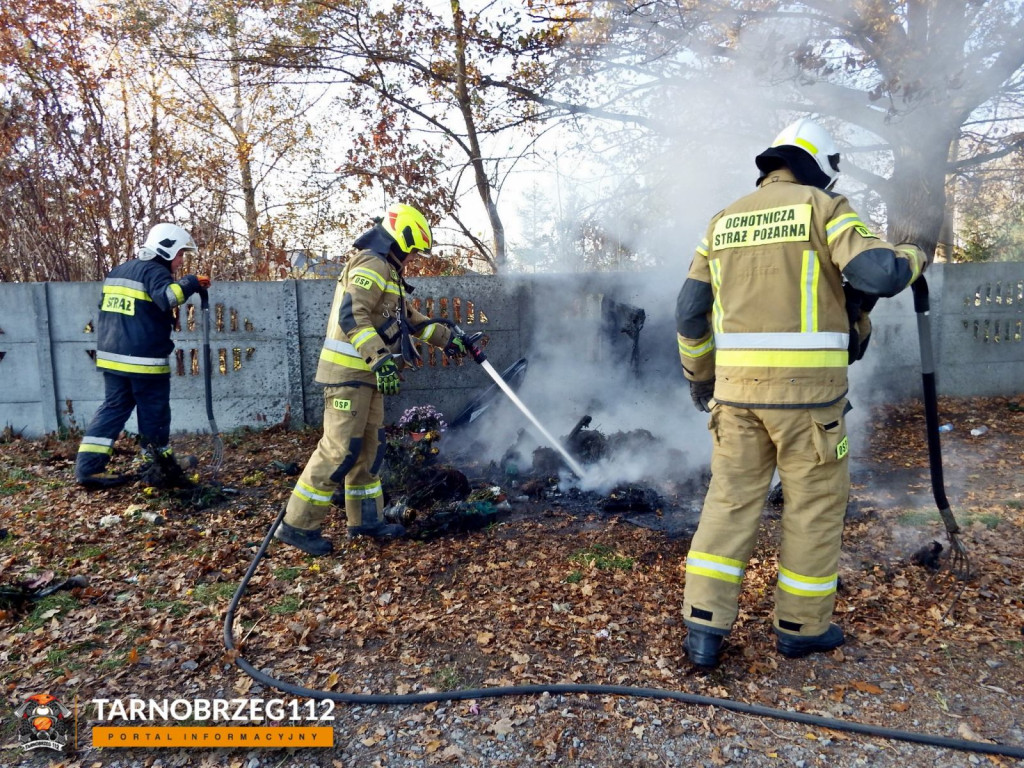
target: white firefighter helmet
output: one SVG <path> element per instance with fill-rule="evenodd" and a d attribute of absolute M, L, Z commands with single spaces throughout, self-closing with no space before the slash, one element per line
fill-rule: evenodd
<path fill-rule="evenodd" d="M 828 178 L 830 187 L 834 184 L 839 174 L 840 154 L 830 134 L 816 122 L 808 118 L 801 118 L 788 126 L 776 137 L 772 144 L 773 148 L 788 146 L 799 148 L 810 154 L 820 169 Z"/>
<path fill-rule="evenodd" d="M 156 224 L 150 231 L 143 245 L 139 250 L 138 258 L 142 260 L 150 260 L 157 258 L 170 262 L 183 250 L 194 251 L 198 250 L 195 242 L 189 233 L 182 228 L 174 224 L 164 222 Z"/>

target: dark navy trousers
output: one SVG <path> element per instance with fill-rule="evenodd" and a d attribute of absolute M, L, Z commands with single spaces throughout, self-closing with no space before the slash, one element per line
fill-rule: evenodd
<path fill-rule="evenodd" d="M 171 419 L 170 398 L 170 377 L 166 375 L 144 376 L 127 376 L 104 371 L 105 399 L 91 420 L 79 448 L 76 460 L 76 479 L 103 472 L 112 455 L 114 443 L 133 411 L 137 409 L 137 418 L 141 445 L 162 448 L 168 445 Z"/>

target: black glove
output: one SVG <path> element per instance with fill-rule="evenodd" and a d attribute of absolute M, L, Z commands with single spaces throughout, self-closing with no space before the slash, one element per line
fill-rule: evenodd
<path fill-rule="evenodd" d="M 710 402 L 714 394 L 715 378 L 705 381 L 690 381 L 690 387 L 691 397 L 697 410 L 705 412 L 710 412 Z"/>
<path fill-rule="evenodd" d="M 394 395 L 398 394 L 400 390 L 401 382 L 397 366 L 391 357 L 386 357 L 373 370 L 376 376 L 377 386 L 378 390 L 385 395 Z"/>
<path fill-rule="evenodd" d="M 871 332 L 871 322 L 868 314 L 878 300 L 877 296 L 865 293 L 854 288 L 848 283 L 843 284 L 845 303 L 849 321 L 848 364 L 852 364 L 863 357 L 867 347 Z"/>
<path fill-rule="evenodd" d="M 850 339 L 848 360 L 850 364 L 863 358 L 870 340 L 872 328 L 870 317 L 868 312 L 861 312 L 859 318 L 850 327 Z"/>
<path fill-rule="evenodd" d="M 462 358 L 467 354 L 468 350 L 463 337 L 458 335 L 453 335 L 449 342 L 444 348 L 445 354 L 452 358 Z"/>

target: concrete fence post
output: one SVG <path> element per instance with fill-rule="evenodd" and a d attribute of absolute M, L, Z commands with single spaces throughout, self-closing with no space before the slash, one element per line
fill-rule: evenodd
<path fill-rule="evenodd" d="M 306 426 L 307 422 L 305 411 L 305 390 L 307 378 L 307 372 L 303 370 L 302 359 L 302 347 L 300 331 L 300 299 L 296 280 L 290 279 L 282 283 L 281 315 L 286 327 L 284 331 L 286 360 L 287 398 L 292 428 L 300 428 Z"/>
<path fill-rule="evenodd" d="M 58 431 L 60 424 L 60 405 L 57 401 L 53 347 L 50 324 L 49 282 L 35 284 L 31 286 L 33 307 L 37 332 L 37 342 L 36 347 L 38 362 L 42 428 L 47 433 Z"/>

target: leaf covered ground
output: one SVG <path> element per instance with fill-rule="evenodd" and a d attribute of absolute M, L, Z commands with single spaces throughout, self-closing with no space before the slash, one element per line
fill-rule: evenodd
<path fill-rule="evenodd" d="M 252 665 L 292 684 L 339 692 L 399 694 L 497 686 L 573 682 L 665 689 L 970 741 L 1024 744 L 1024 399 L 940 400 L 941 418 L 955 427 L 943 437 L 945 485 L 974 573 L 950 609 L 955 589 L 946 567 L 935 571 L 910 562 L 914 553 L 946 538 L 931 495 L 922 410 L 915 402 L 875 410 L 855 444 L 854 491 L 848 514 L 836 619 L 847 633 L 848 645 L 827 655 L 792 662 L 776 653 L 770 623 L 779 510 L 766 505 L 762 534 L 742 595 L 740 616 L 721 667 L 709 673 L 693 669 L 682 655 L 682 565 L 689 542 L 559 495 L 520 501 L 479 531 L 385 544 L 345 541 L 343 515 L 335 509 L 325 532 L 337 544 L 335 555 L 317 560 L 273 542 L 238 610 L 235 634 Z M 223 647 L 222 624 L 228 602 L 295 481 L 289 473 L 305 462 L 320 434 L 272 429 L 228 435 L 218 486 L 184 493 L 146 489 L 141 483 L 99 492 L 84 492 L 73 483 L 74 436 L 30 441 L 6 434 L 0 460 L 0 586 L 34 591 L 73 575 L 88 576 L 88 585 L 27 602 L 0 603 L 0 673 L 6 699 L 0 727 L 0 765 L 55 763 L 22 753 L 10 713 L 26 696 L 47 690 L 66 702 L 108 698 L 282 697 L 246 676 Z M 701 706 L 631 697 L 544 695 L 387 707 L 339 704 L 331 750 L 132 750 L 91 748 L 89 709 L 80 718 L 79 750 L 62 761 L 67 766 L 203 765 L 272 766 L 580 765 L 927 765 L 1017 764 L 1013 759 L 871 737 Z M 211 447 L 208 435 L 176 437 L 177 452 L 197 454 L 202 482 Z M 134 446 L 123 436 L 114 466 L 128 466 Z"/>

